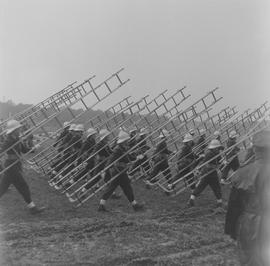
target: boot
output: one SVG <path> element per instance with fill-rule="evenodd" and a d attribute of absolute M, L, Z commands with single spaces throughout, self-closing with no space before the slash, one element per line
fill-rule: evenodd
<path fill-rule="evenodd" d="M 139 211 L 143 210 L 144 206 L 143 204 L 136 203 L 136 204 L 132 206 L 134 210 L 135 211 Z"/>
<path fill-rule="evenodd" d="M 218 202 L 215 207 L 218 208 L 223 208 L 223 203 L 222 202 Z"/>
<path fill-rule="evenodd" d="M 188 207 L 194 207 L 195 205 L 195 203 L 193 199 L 189 199 L 189 200 L 187 204 Z"/>
<path fill-rule="evenodd" d="M 173 184 L 169 183 L 168 185 L 168 189 L 171 190 L 173 190 L 175 188 L 175 184 Z"/>
<path fill-rule="evenodd" d="M 38 214 L 44 211 L 45 209 L 45 207 L 41 207 L 39 208 L 35 206 L 29 209 L 30 214 L 31 214 L 33 215 Z"/>
<path fill-rule="evenodd" d="M 106 212 L 109 210 L 106 209 L 104 204 L 100 204 L 98 208 L 98 211 L 101 212 Z"/>

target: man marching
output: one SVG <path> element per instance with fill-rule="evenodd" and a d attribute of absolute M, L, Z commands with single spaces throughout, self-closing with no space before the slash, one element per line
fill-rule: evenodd
<path fill-rule="evenodd" d="M 137 150 L 137 155 L 141 155 L 141 158 L 137 159 L 132 166 L 129 172 L 129 175 L 132 176 L 136 173 L 135 172 L 142 170 L 143 171 L 143 175 L 147 176 L 149 171 L 150 171 L 150 166 L 147 154 L 146 153 L 150 148 L 147 144 L 146 137 L 148 133 L 146 129 L 144 127 L 139 134 L 139 137 L 137 141 L 138 145 Z"/>
<path fill-rule="evenodd" d="M 143 209 L 143 206 L 135 201 L 134 196 L 133 190 L 130 183 L 130 180 L 127 174 L 128 166 L 132 158 L 127 153 L 129 149 L 128 142 L 130 139 L 130 135 L 124 131 L 120 131 L 118 136 L 117 145 L 114 150 L 107 164 L 108 165 L 113 164 L 112 168 L 110 168 L 110 172 L 113 180 L 109 183 L 100 201 L 100 205 L 99 206 L 98 211 L 106 211 L 105 205 L 107 201 L 118 186 L 120 186 L 128 200 L 131 204 L 134 210 L 135 211 L 139 211 Z"/>
<path fill-rule="evenodd" d="M 36 207 L 36 206 L 32 200 L 30 190 L 28 185 L 24 179 L 22 173 L 22 164 L 20 160 L 20 155 L 23 153 L 27 153 L 32 148 L 28 148 L 21 142 L 11 149 L 8 149 L 20 140 L 19 136 L 22 125 L 18 121 L 14 120 L 11 120 L 7 122 L 6 134 L 6 138 L 1 148 L 1 152 L 6 151 L 7 157 L 5 161 L 4 166 L 6 168 L 11 167 L 6 170 L 1 181 L 0 186 L 0 198 L 5 194 L 11 184 L 13 185 L 22 196 L 28 207 L 30 214 L 36 214 L 41 213 L 45 209 L 44 207 L 40 208 Z"/>
<path fill-rule="evenodd" d="M 192 135 L 188 133 L 188 134 L 185 135 L 183 142 L 183 146 L 177 160 L 177 164 L 178 172 L 176 179 L 178 180 L 183 176 L 184 176 L 190 172 L 194 167 L 196 163 L 196 157 L 192 150 L 192 148 L 194 145 L 194 143 Z M 190 173 L 190 175 L 186 176 L 185 179 L 186 182 L 188 187 L 190 187 L 193 191 L 195 188 L 195 183 L 193 177 L 193 173 Z"/>
<path fill-rule="evenodd" d="M 168 181 L 169 184 L 172 183 L 172 177 L 168 162 L 168 155 L 172 154 L 172 151 L 168 150 L 167 146 L 166 139 L 169 135 L 169 132 L 166 130 L 162 130 L 162 131 L 159 137 L 160 141 L 157 145 L 157 146 L 154 152 L 153 157 L 154 164 L 153 169 L 150 174 L 150 179 L 148 182 L 148 189 L 150 184 L 155 182 L 156 181 L 156 177 L 161 171 Z"/>
<path fill-rule="evenodd" d="M 240 166 L 239 160 L 237 154 L 238 153 L 240 149 L 236 146 L 235 147 L 237 135 L 236 131 L 231 131 L 229 135 L 229 138 L 227 142 L 227 149 L 229 149 L 228 154 L 227 152 L 226 157 L 227 161 L 229 161 L 227 165 L 224 168 L 222 172 L 221 180 L 221 184 L 227 184 L 227 181 L 226 181 L 230 170 L 236 171 Z"/>
<path fill-rule="evenodd" d="M 217 140 L 215 139 L 210 142 L 210 143 L 204 159 L 202 163 L 207 163 L 206 165 L 202 167 L 202 171 L 201 172 L 202 176 L 199 182 L 191 195 L 191 196 L 188 202 L 188 206 L 191 207 L 195 205 L 195 199 L 203 192 L 205 188 L 209 185 L 214 193 L 217 200 L 217 207 L 222 207 L 222 196 L 218 173 L 217 170 L 218 165 L 221 158 L 218 156 L 222 147 L 221 143 Z"/>

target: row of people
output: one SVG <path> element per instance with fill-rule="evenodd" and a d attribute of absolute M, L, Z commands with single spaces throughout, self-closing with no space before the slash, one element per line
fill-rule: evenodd
<path fill-rule="evenodd" d="M 154 180 L 160 171 L 167 179 L 170 185 L 176 180 L 172 178 L 168 161 L 168 155 L 173 154 L 168 148 L 166 141 L 169 132 L 163 130 L 159 137 L 160 141 L 157 145 L 153 154 L 150 158 L 152 159 L 152 166 L 146 153 L 151 149 L 146 142 L 147 131 L 145 129 L 141 131 L 138 139 L 135 129 L 128 134 L 121 130 L 114 149 L 110 149 L 109 140 L 110 132 L 105 129 L 101 130 L 98 135 L 96 130 L 91 128 L 87 130 L 86 140 L 83 139 L 83 135 L 84 129 L 83 125 L 71 125 L 65 122 L 63 131 L 54 144 L 60 155 L 51 165 L 51 172 L 54 176 L 60 172 L 62 177 L 66 175 L 75 167 L 86 159 L 86 163 L 84 167 L 74 178 L 70 179 L 64 185 L 65 190 L 74 183 L 87 175 L 90 177 L 97 176 L 92 182 L 88 182 L 81 192 L 83 193 L 99 182 L 102 177 L 108 182 L 113 175 L 113 171 L 107 171 L 102 174 L 103 169 L 112 162 L 112 158 L 118 158 L 113 156 L 114 150 L 120 146 L 125 146 L 125 152 L 129 151 L 128 162 L 130 176 L 140 167 L 143 167 L 146 178 L 149 182 Z M 209 151 L 204 158 L 203 156 L 206 145 L 205 140 L 205 132 L 201 134 L 199 140 L 195 143 L 191 132 L 185 136 L 183 143 L 183 147 L 179 154 L 177 162 L 178 170 L 177 179 L 178 179 L 190 172 L 202 159 L 206 162 L 210 160 L 212 155 L 221 148 L 221 144 L 212 141 L 209 146 Z M 206 185 L 210 184 L 219 202 L 221 196 L 219 183 L 213 178 L 207 177 L 196 186 L 195 185 L 192 174 L 186 178 L 187 184 L 193 190 L 189 204 L 193 205 L 195 197 L 199 195 Z M 7 136 L 15 136 L 13 142 L 6 142 L 2 149 L 4 150 L 16 140 L 17 141 L 19 137 L 18 133 L 21 126 L 17 121 L 12 121 L 18 128 L 10 126 L 15 130 L 7 131 Z M 236 136 L 232 136 L 228 139 L 231 143 L 235 143 Z M 225 168 L 227 173 L 232 164 L 232 160 Z M 120 145 L 125 134 L 129 137 L 123 141 L 125 145 Z M 61 180 L 56 186 L 58 189 L 62 187 Z M 3 194 L 7 185 L 3 185 Z M 124 167 L 128 172 L 128 166 Z M 96 140 L 99 134 L 99 141 Z M 196 154 L 192 151 L 196 149 Z M 211 166 L 211 161 L 207 166 Z M 28 194 L 23 191 L 23 195 Z M 95 157 L 90 155 L 96 154 Z M 28 196 L 27 202 L 30 201 Z M 7 175 L 11 172 L 7 171 Z M 10 134 L 14 131 L 16 133 Z"/>
<path fill-rule="evenodd" d="M 270 160 L 270 131 L 262 131 L 254 135 L 252 149 L 249 149 L 246 159 L 252 162 L 242 167 L 237 171 L 232 180 L 232 187 L 229 199 L 225 225 L 225 233 L 229 235 L 238 242 L 238 248 L 240 252 L 240 257 L 241 265 L 269 265 L 269 228 L 269 197 L 270 181 L 269 176 L 270 168 L 269 164 Z M 21 125 L 18 121 L 12 120 L 7 123 L 6 136 L 1 146 L 1 152 L 6 151 L 7 155 L 4 166 L 7 167 L 14 165 L 5 172 L 0 184 L 0 197 L 2 197 L 12 183 L 18 191 L 23 197 L 32 215 L 42 212 L 44 208 L 37 208 L 31 198 L 31 194 L 28 186 L 22 175 L 22 165 L 19 159 L 21 154 L 29 151 L 29 147 L 27 147 L 22 143 L 15 145 L 13 149 L 9 148 L 19 141 L 19 137 Z M 106 188 L 100 200 L 99 210 L 106 211 L 105 205 L 110 196 L 117 187 L 121 187 L 135 210 L 140 210 L 144 207 L 136 202 L 131 184 L 127 174 L 127 166 L 133 158 L 129 158 L 127 154 L 130 149 L 131 136 L 125 132 L 121 131 L 118 138 L 116 145 L 112 151 L 107 164 L 109 165 L 116 161 L 115 166 L 111 171 L 111 174 L 116 176 L 120 173 L 119 177 L 115 178 Z M 206 175 L 194 189 L 189 203 L 193 205 L 194 198 L 209 184 L 215 193 L 217 198 L 220 198 L 220 186 L 218 182 L 216 166 L 220 164 L 219 154 L 223 147 L 218 139 L 214 139 L 210 143 L 204 157 L 202 156 L 202 164 L 207 163 L 203 169 L 202 173 L 206 172 Z M 236 162 L 232 163 L 237 154 L 236 145 L 236 134 L 231 134 L 226 147 L 233 147 L 227 154 L 228 164 L 225 173 L 221 176 L 225 178 L 229 168 L 235 169 Z M 185 136 L 184 145 L 179 157 L 183 159 L 187 157 L 191 163 L 195 157 L 190 156 L 194 149 L 193 139 L 189 136 Z M 89 141 L 84 143 L 80 152 L 88 151 L 88 147 L 95 146 L 94 141 Z M 89 137 L 95 135 L 96 131 L 89 132 Z M 166 149 L 166 144 L 162 143 L 160 146 Z M 170 154 L 169 150 L 165 150 L 165 154 Z M 161 140 L 164 142 L 164 135 Z M 142 156 L 138 159 L 142 160 Z"/>
<path fill-rule="evenodd" d="M 167 179 L 169 184 L 175 181 L 172 177 L 168 161 L 168 155 L 173 153 L 167 149 L 166 139 L 168 136 L 168 131 L 163 130 L 160 136 L 160 142 L 158 143 L 153 155 L 151 156 L 153 164 L 151 168 L 146 153 L 150 148 L 146 145 L 146 141 L 142 142 L 142 138 L 147 135 L 146 131 L 140 134 L 140 138 L 136 140 L 136 133 L 135 130 L 130 132 L 129 149 L 131 153 L 138 153 L 142 155 L 142 157 L 136 160 L 130 168 L 129 175 L 132 175 L 139 166 L 143 168 L 149 183 L 155 182 L 155 178 L 161 171 Z M 188 173 L 203 159 L 203 163 L 210 160 L 220 150 L 225 148 L 219 143 L 220 136 L 219 132 L 215 132 L 216 139 L 211 142 L 209 146 L 209 150 L 204 157 L 204 151 L 207 145 L 205 138 L 206 137 L 205 132 L 202 131 L 199 138 L 195 145 L 192 133 L 186 135 L 183 141 L 183 148 L 179 154 L 177 162 L 178 168 L 177 180 Z M 193 178 L 193 174 L 192 173 L 184 179 L 186 179 L 187 185 L 191 187 L 193 193 L 189 202 L 189 205 L 193 205 L 195 197 L 201 193 L 208 184 L 211 186 L 217 198 L 219 205 L 221 200 L 221 191 L 218 176 L 218 174 L 209 175 L 202 179 L 197 186 L 197 188 Z M 93 149 L 88 149 L 91 154 L 97 150 L 101 150 L 97 155 L 97 160 L 90 156 L 88 166 L 74 179 L 69 181 L 66 185 L 66 187 L 77 181 L 82 176 L 91 171 L 96 163 L 100 165 L 90 176 L 94 176 L 103 169 L 106 164 L 106 162 L 112 153 L 112 151 L 108 152 L 110 148 L 107 141 L 101 141 L 106 149 L 104 150 L 100 149 L 100 145 L 92 145 Z M 223 179 L 226 178 L 230 169 L 236 170 L 236 165 L 239 167 L 239 162 L 236 155 L 226 166 L 222 174 Z M 227 145 L 227 148 L 234 145 L 236 141 L 236 132 L 231 132 L 229 138 Z M 83 193 L 90 188 L 102 178 L 100 176 L 86 185 L 81 192 Z M 234 149 L 227 154 L 227 159 L 229 159 L 237 153 L 238 148 L 234 146 Z M 208 170 L 212 164 L 217 165 L 213 162 L 220 160 L 214 160 L 208 164 Z M 139 141 L 140 145 L 133 151 L 132 149 Z M 196 146 L 196 154 L 192 151 Z M 202 172 L 205 173 L 207 167 L 205 167 Z M 108 177 L 108 172 L 106 172 L 104 176 Z M 92 128 L 90 132 L 95 132 Z M 101 140 L 103 139 L 103 135 L 101 135 Z"/>

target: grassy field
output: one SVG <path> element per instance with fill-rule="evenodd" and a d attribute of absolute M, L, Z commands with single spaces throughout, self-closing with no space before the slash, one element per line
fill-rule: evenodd
<path fill-rule="evenodd" d="M 196 265 L 216 266 L 221 265 L 238 265 L 235 244 L 223 235 L 224 214 L 213 214 L 211 210 L 215 202 L 212 192 L 208 189 L 197 201 L 197 206 L 190 209 L 186 208 L 186 203 L 189 197 L 188 191 L 176 197 L 168 197 L 159 190 L 147 190 L 140 181 L 134 184 L 134 189 L 137 200 L 145 203 L 146 208 L 144 212 L 134 213 L 123 194 L 121 200 L 108 200 L 108 213 L 100 213 L 96 211 L 100 199 L 94 198 L 79 208 L 72 207 L 66 197 L 49 187 L 45 177 L 41 176 L 30 170 L 25 170 L 25 176 L 30 185 L 34 200 L 37 204 L 46 206 L 48 210 L 37 216 L 30 216 L 18 192 L 12 187 L 0 201 L 1 239 L 1 265 Z M 228 192 L 224 191 L 226 199 Z"/>

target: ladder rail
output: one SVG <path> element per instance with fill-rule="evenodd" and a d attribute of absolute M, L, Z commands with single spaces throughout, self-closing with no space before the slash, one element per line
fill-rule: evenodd
<path fill-rule="evenodd" d="M 10 147 L 4 151 L 3 150 L 0 154 L 0 158 L 2 158 L 8 150 L 14 149 L 14 147 L 24 140 L 36 131 L 41 128 L 42 128 L 46 131 L 44 127 L 47 123 L 51 121 L 63 113 L 63 111 L 67 108 L 63 108 L 60 112 L 52 116 L 48 119 L 45 121 L 41 123 L 35 128 L 27 134 L 23 136 L 24 137 L 15 143 Z M 90 108 L 94 107 L 98 104 L 105 99 L 109 97 L 110 94 L 116 91 L 130 81 L 130 79 L 126 79 L 125 81 L 122 81 L 120 77 L 117 77 L 118 80 L 121 80 L 121 84 L 120 82 L 116 87 L 111 90 L 111 93 L 105 94 L 107 95 L 102 96 L 101 101 L 92 104 Z M 112 79 L 116 77 L 120 72 L 124 70 L 124 68 L 120 69 L 120 70 L 113 74 L 106 80 L 107 82 Z M 67 107 L 70 107 L 77 103 L 86 96 L 90 94 L 91 92 L 91 91 L 82 97 L 81 97 Z M 17 161 L 10 165 L 6 168 L 1 171 L 0 174 L 4 173 L 5 171 L 9 169 L 13 166 L 19 161 L 17 159 Z M 95 89 L 101 88 L 104 83 L 104 81 L 95 87 Z M 71 120 L 71 122 L 80 117 L 83 113 L 81 113 Z M 23 158 L 21 155 L 19 160 Z M 56 133 L 55 134 L 59 133 L 59 129 Z M 26 155 L 30 153 L 29 151 Z M 45 142 L 44 140 L 42 143 Z"/>

